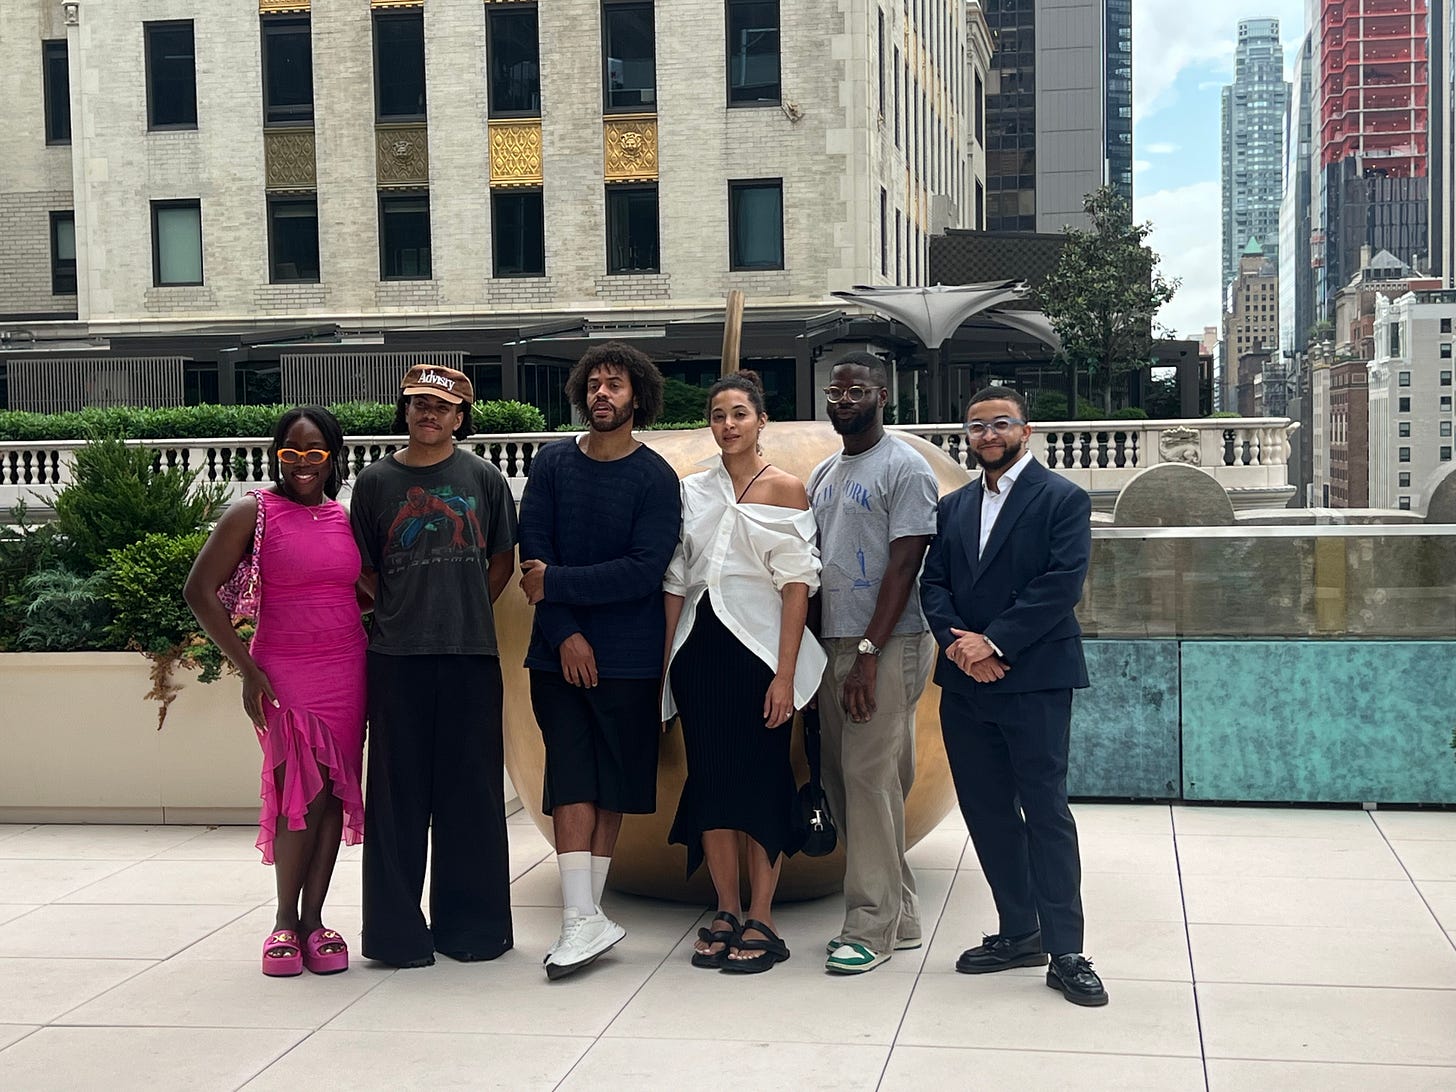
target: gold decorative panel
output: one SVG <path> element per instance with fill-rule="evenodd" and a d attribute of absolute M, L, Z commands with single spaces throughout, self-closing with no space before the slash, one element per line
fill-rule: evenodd
<path fill-rule="evenodd" d="M 536 186 L 543 184 L 542 149 L 542 122 L 538 119 L 489 122 L 490 162 L 490 184 L 494 187 Z"/>
<path fill-rule="evenodd" d="M 423 124 L 376 126 L 376 176 L 379 187 L 414 187 L 427 185 L 429 180 L 429 164 L 427 127 Z"/>
<path fill-rule="evenodd" d="M 307 13 L 310 9 L 310 0 L 258 0 L 260 15 L 283 13 Z"/>
<path fill-rule="evenodd" d="M 605 120 L 605 181 L 610 182 L 655 181 L 658 176 L 658 141 L 656 115 L 618 115 Z"/>
<path fill-rule="evenodd" d="M 289 128 L 264 131 L 266 189 L 270 191 L 297 190 L 312 190 L 316 188 L 315 134 L 313 128 Z"/>
<path fill-rule="evenodd" d="M 424 0 L 370 0 L 370 6 L 375 9 L 386 8 L 399 8 L 424 7 Z"/>

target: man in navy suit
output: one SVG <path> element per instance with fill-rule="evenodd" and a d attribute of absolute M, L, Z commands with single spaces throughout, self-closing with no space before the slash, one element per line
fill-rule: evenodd
<path fill-rule="evenodd" d="M 943 657 L 937 659 L 935 678 L 942 690 L 941 719 L 945 745 L 962 812 L 999 913 L 998 931 L 961 955 L 956 970 L 970 974 L 1049 964 L 1045 983 L 1078 1005 L 1106 1005 L 1107 993 L 1083 952 L 1079 844 L 1066 790 L 1072 690 L 1089 685 L 1074 608 L 1080 598 L 1090 556 L 1090 499 L 1083 490 L 1050 472 L 1031 456 L 1028 406 L 1019 392 L 988 386 L 970 399 L 966 427 L 971 449 L 983 476 L 939 501 L 937 536 L 930 546 L 922 577 L 922 605 Z"/>

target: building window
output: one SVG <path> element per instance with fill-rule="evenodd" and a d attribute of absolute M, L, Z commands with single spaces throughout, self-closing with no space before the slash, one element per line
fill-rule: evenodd
<path fill-rule="evenodd" d="M 975 216 L 974 227 L 978 230 L 983 230 L 985 226 L 985 197 L 983 184 L 978 178 L 975 183 Z"/>
<path fill-rule="evenodd" d="M 886 35 L 884 9 L 880 8 L 877 13 L 877 79 L 878 111 L 881 122 L 884 118 L 886 106 L 886 90 L 887 78 L 884 47 Z"/>
<path fill-rule="evenodd" d="M 50 234 L 52 289 L 52 295 L 74 295 L 77 291 L 77 274 L 74 213 L 69 211 L 50 212 Z"/>
<path fill-rule="evenodd" d="M 1411 460 L 1411 451 L 1410 447 L 1400 447 L 1398 450 L 1398 461 L 1401 463 L 1409 463 Z"/>
<path fill-rule="evenodd" d="M 893 135 L 895 146 L 899 148 L 901 137 L 901 74 L 900 51 L 898 46 L 893 48 L 893 63 L 892 67 L 893 91 Z"/>
<path fill-rule="evenodd" d="M 431 241 L 429 195 L 424 192 L 380 193 L 379 206 L 381 261 L 380 280 L 427 279 L 431 277 Z"/>
<path fill-rule="evenodd" d="M 1402 371 L 1398 373 L 1398 386 L 1403 388 L 1410 387 L 1411 383 L 1411 373 L 1408 371 Z"/>
<path fill-rule="evenodd" d="M 1407 421 L 1398 422 L 1398 436 L 1402 438 L 1409 438 L 1411 435 L 1411 423 Z"/>
<path fill-rule="evenodd" d="M 727 0 L 728 105 L 777 105 L 780 101 L 780 41 L 778 0 Z"/>
<path fill-rule="evenodd" d="M 655 40 L 653 4 L 625 3 L 605 3 L 603 9 L 603 24 L 604 112 L 655 111 Z"/>
<path fill-rule="evenodd" d="M 194 286 L 203 284 L 203 266 L 200 200 L 181 200 L 177 201 L 153 201 L 151 207 L 154 286 Z"/>
<path fill-rule="evenodd" d="M 69 144 L 71 139 L 71 127 L 67 41 L 63 40 L 43 41 L 43 73 L 46 140 L 48 144 Z"/>
<path fill-rule="evenodd" d="M 1452 437 L 1452 422 L 1448 420 L 1439 422 L 1439 435 L 1442 437 Z"/>
<path fill-rule="evenodd" d="M 784 269 L 783 208 L 782 181 L 778 179 L 729 183 L 730 268 L 734 270 Z"/>
<path fill-rule="evenodd" d="M 615 185 L 607 187 L 607 270 L 612 274 L 655 273 L 660 270 L 658 208 L 658 189 L 656 183 L 644 185 Z"/>
<path fill-rule="evenodd" d="M 144 23 L 146 49 L 148 124 L 149 129 L 188 129 L 197 127 L 196 82 L 193 21 Z"/>
<path fill-rule="evenodd" d="M 505 4 L 487 7 L 488 37 L 489 106 L 491 116 L 539 115 L 541 107 L 540 95 L 538 9 L 533 5 Z"/>
<path fill-rule="evenodd" d="M 425 118 L 427 105 L 425 69 L 424 18 L 422 10 L 376 11 L 373 24 L 376 120 L 421 120 Z"/>
<path fill-rule="evenodd" d="M 1439 457 L 1441 462 L 1451 461 L 1452 457 L 1452 446 L 1442 446 L 1440 449 L 1440 453 Z"/>
<path fill-rule="evenodd" d="M 1448 412 L 1452 410 L 1452 398 L 1450 395 L 1440 396 L 1440 409 L 1445 412 Z"/>
<path fill-rule="evenodd" d="M 1441 359 L 1452 359 L 1452 343 L 1442 343 L 1440 346 L 1439 355 Z"/>
<path fill-rule="evenodd" d="M 1411 472 L 1399 472 L 1398 477 L 1398 488 L 1409 488 L 1411 484 Z"/>
<path fill-rule="evenodd" d="M 889 236 L 888 217 L 888 196 L 885 187 L 880 187 L 879 245 L 880 265 L 882 275 L 888 276 L 888 240 Z"/>
<path fill-rule="evenodd" d="M 1452 333 L 1452 318 L 1448 317 L 1440 319 L 1440 332 L 1444 334 Z"/>
<path fill-rule="evenodd" d="M 264 79 L 264 112 L 266 125 L 307 125 L 314 121 L 310 18 L 306 15 L 277 16 L 262 19 L 262 43 Z"/>
<path fill-rule="evenodd" d="M 1402 396 L 1398 398 L 1398 412 L 1403 413 L 1407 413 L 1411 412 L 1411 398 L 1408 396 Z"/>
<path fill-rule="evenodd" d="M 974 88 L 973 119 L 977 144 L 984 147 L 985 142 L 984 135 L 984 91 L 982 78 L 978 72 L 975 76 Z"/>
<path fill-rule="evenodd" d="M 1398 506 L 1399 510 L 1407 511 L 1411 509 L 1411 498 L 1408 496 L 1402 496 L 1398 498 Z"/>
<path fill-rule="evenodd" d="M 1452 385 L 1452 372 L 1449 370 L 1442 370 L 1439 374 L 1439 382 L 1441 386 L 1448 387 Z"/>
<path fill-rule="evenodd" d="M 494 256 L 493 271 L 495 277 L 527 277 L 544 275 L 544 204 L 542 191 L 537 190 L 506 190 L 492 193 L 492 236 Z"/>
<path fill-rule="evenodd" d="M 320 279 L 317 201 L 315 196 L 269 199 L 269 220 L 270 279 L 272 283 L 317 283 Z"/>
<path fill-rule="evenodd" d="M 902 214 L 901 210 L 897 209 L 895 215 L 894 241 L 895 245 L 895 284 L 899 285 L 904 283 L 902 279 L 902 257 L 901 238 Z"/>

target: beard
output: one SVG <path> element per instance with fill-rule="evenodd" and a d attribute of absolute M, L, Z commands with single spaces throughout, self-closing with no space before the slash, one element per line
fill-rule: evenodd
<path fill-rule="evenodd" d="M 875 419 L 875 414 L 872 410 L 868 412 L 860 412 L 849 418 L 843 418 L 836 414 L 831 414 L 829 419 L 832 427 L 837 434 L 844 436 L 858 435 L 867 431 L 873 426 Z"/>
<path fill-rule="evenodd" d="M 614 410 L 611 416 L 605 419 L 598 419 L 593 411 L 589 416 L 589 423 L 592 431 L 609 432 L 614 431 L 632 419 L 635 414 L 635 407 L 628 405 L 622 408 Z"/>
<path fill-rule="evenodd" d="M 1001 455 L 988 459 L 972 448 L 972 453 L 977 463 L 984 468 L 990 470 L 1000 470 L 1010 465 L 1020 457 L 1024 449 L 1023 442 L 1019 440 L 1014 442 L 1006 442 Z"/>

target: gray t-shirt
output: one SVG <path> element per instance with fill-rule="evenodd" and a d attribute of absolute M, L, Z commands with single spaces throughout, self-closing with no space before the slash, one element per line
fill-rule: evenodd
<path fill-rule="evenodd" d="M 889 554 L 890 543 L 901 538 L 936 534 L 938 483 L 926 460 L 906 443 L 888 433 L 871 449 L 858 455 L 836 454 L 817 466 L 807 484 L 818 529 L 821 559 L 822 637 L 861 637 L 872 619 Z M 918 583 L 912 587 L 906 607 L 892 632 L 896 634 L 915 634 L 928 629 L 920 604 Z"/>
<path fill-rule="evenodd" d="M 490 556 L 513 548 L 516 541 L 516 511 L 507 481 L 498 469 L 467 450 L 457 449 L 448 459 L 428 467 L 408 467 L 389 456 L 362 470 L 355 482 L 350 507 L 352 524 L 364 566 L 378 572 L 378 585 L 369 650 L 392 655 L 499 655 L 489 592 L 488 567 Z"/>

